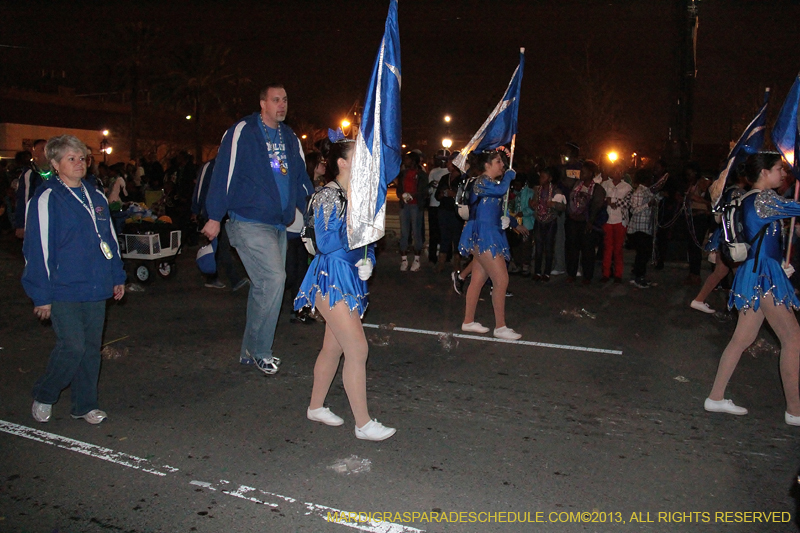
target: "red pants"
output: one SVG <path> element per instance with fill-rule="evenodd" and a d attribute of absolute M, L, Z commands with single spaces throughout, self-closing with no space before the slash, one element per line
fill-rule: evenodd
<path fill-rule="evenodd" d="M 623 274 L 623 246 L 626 233 L 626 227 L 621 223 L 617 224 L 605 224 L 603 227 L 604 233 L 603 266 L 603 277 L 611 277 L 611 271 L 612 259 L 614 266 L 614 277 L 618 278 L 622 278 Z"/>

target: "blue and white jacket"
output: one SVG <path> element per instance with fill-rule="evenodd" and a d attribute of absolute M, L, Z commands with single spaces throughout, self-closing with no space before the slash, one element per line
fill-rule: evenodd
<path fill-rule="evenodd" d="M 261 130 L 260 113 L 256 112 L 240 121 L 224 133 L 217 156 L 206 203 L 209 219 L 221 222 L 227 212 L 258 222 L 285 228 L 295 221 L 296 209 L 305 214 L 307 199 L 315 190 L 306 172 L 304 157 L 299 140 L 292 130 L 284 124 L 279 124 L 286 146 L 290 184 L 288 203 L 285 209 L 282 208 L 280 194 L 275 175 L 270 163 L 270 156 Z"/>
<path fill-rule="evenodd" d="M 80 302 L 102 301 L 113 296 L 113 286 L 124 284 L 126 277 L 119 251 L 119 246 L 112 224 L 107 200 L 96 188 L 83 184 L 92 201 L 98 229 L 103 240 L 110 246 L 113 256 L 109 261 L 103 254 L 92 218 L 80 200 L 76 198 L 60 180 L 54 178 L 43 182 L 29 202 L 23 251 L 26 263 L 22 278 L 23 287 L 36 306 L 48 305 L 55 301 Z"/>

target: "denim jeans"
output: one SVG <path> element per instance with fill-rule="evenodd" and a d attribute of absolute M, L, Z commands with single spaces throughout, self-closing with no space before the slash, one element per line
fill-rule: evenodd
<path fill-rule="evenodd" d="M 413 242 L 414 250 L 417 255 L 421 252 L 423 245 L 423 213 L 417 204 L 408 204 L 403 206 L 400 212 L 401 233 L 400 244 L 401 253 L 409 250 L 409 239 L 413 234 Z"/>
<path fill-rule="evenodd" d="M 53 330 L 56 336 L 56 345 L 50 355 L 45 373 L 35 384 L 33 390 L 33 399 L 41 403 L 52 405 L 58 401 L 61 391 L 69 386 L 71 390 L 71 415 L 82 416 L 93 410 L 98 409 L 98 394 L 97 390 L 101 361 L 100 349 L 105 316 L 106 301 L 96 302 L 51 302 L 51 318 Z"/>
<path fill-rule="evenodd" d="M 251 281 L 248 299 L 246 326 L 239 358 L 267 359 L 271 360 L 273 343 L 283 295 L 286 276 L 285 269 L 287 243 L 285 230 L 266 224 L 229 220 L 226 225 L 231 245 L 236 248 Z"/>

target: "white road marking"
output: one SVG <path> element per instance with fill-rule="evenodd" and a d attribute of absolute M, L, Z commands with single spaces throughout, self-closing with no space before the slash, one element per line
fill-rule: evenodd
<path fill-rule="evenodd" d="M 165 477 L 170 473 L 179 472 L 177 468 L 166 465 L 157 467 L 165 471 L 158 470 L 146 459 L 88 443 L 5 421 L 0 419 L 0 431 L 16 436 L 75 452 L 161 477 Z M 307 502 L 302 504 L 306 510 L 305 515 L 314 515 L 328 522 L 372 533 L 423 533 L 424 530 L 389 522 L 370 520 L 329 520 L 328 515 L 356 517 L 358 513 L 350 513 L 333 508 Z M 192 479 L 188 484 L 212 491 L 219 491 L 224 494 L 273 508 L 278 508 L 279 504 L 264 501 L 249 494 L 254 492 L 281 499 L 290 504 L 300 504 L 295 498 L 265 491 L 241 484 L 234 490 L 219 489 L 212 483 Z M 220 480 L 221 485 L 231 485 L 228 480 Z"/>
<path fill-rule="evenodd" d="M 168 473 L 173 473 L 179 470 L 167 465 L 160 467 L 168 472 L 159 471 L 146 459 L 69 438 L 0 420 L 0 431 L 39 442 L 55 446 L 60 448 L 79 453 L 159 476 L 164 476 Z"/>
<path fill-rule="evenodd" d="M 452 334 L 453 338 L 522 345 L 548 348 L 618 355 L 622 355 L 623 351 L 598 348 L 536 342 L 535 341 L 513 340 L 500 339 L 492 337 L 486 337 L 475 335 L 470 335 L 459 333 L 434 331 L 400 327 L 395 327 L 386 331 L 395 331 L 439 336 Z M 364 323 L 362 327 L 369 328 L 379 329 L 381 325 Z"/>

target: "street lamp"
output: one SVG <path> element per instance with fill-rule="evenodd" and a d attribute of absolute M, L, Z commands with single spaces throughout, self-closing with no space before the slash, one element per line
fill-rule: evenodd
<path fill-rule="evenodd" d="M 344 137 L 349 137 L 349 131 L 345 130 L 350 127 L 351 123 L 346 119 L 345 119 L 341 121 L 341 123 L 342 133 L 346 136 Z"/>
<path fill-rule="evenodd" d="M 614 151 L 612 151 L 607 154 L 607 156 L 608 158 L 611 163 L 615 163 L 618 159 L 618 153 Z"/>
<path fill-rule="evenodd" d="M 451 117 L 449 115 L 445 115 L 444 120 L 444 122 L 449 124 L 451 121 Z"/>
<path fill-rule="evenodd" d="M 110 134 L 109 130 L 102 130 L 103 138 L 100 143 L 100 150 L 103 154 L 103 163 L 105 164 L 107 161 L 107 155 L 111 153 L 111 148 L 110 143 L 108 139 L 109 134 Z"/>
<path fill-rule="evenodd" d="M 448 138 L 444 138 L 443 140 L 442 138 L 442 144 L 443 148 L 448 149 L 453 145 L 452 140 Z"/>

